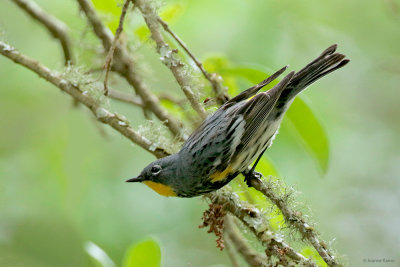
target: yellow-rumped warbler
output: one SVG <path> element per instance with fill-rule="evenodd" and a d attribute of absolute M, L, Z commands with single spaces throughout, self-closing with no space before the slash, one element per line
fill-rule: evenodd
<path fill-rule="evenodd" d="M 260 89 L 275 79 L 287 69 L 286 66 L 259 84 L 248 89 L 223 104 L 216 112 L 209 116 L 191 135 L 178 153 L 157 160 L 145 167 L 138 177 L 127 180 L 127 182 L 143 182 L 158 193 L 165 196 L 192 197 L 204 194 L 219 189 L 228 183 L 240 173 L 254 172 L 255 167 L 265 150 L 270 146 L 279 127 L 285 112 L 289 107 L 296 95 L 318 79 L 337 69 L 341 68 L 350 61 L 343 55 L 335 52 L 337 45 L 333 45 L 328 48 L 318 57 L 298 72 L 291 72 L 269 91 L 257 93 Z M 256 160 L 250 172 L 247 167 Z"/>

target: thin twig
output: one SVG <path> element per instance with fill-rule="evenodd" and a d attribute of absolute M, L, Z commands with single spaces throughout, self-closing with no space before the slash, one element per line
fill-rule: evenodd
<path fill-rule="evenodd" d="M 341 266 L 326 246 L 326 242 L 322 241 L 315 229 L 305 222 L 305 219 L 302 217 L 300 212 L 295 212 L 285 203 L 284 199 L 275 193 L 274 190 L 261 180 L 255 176 L 250 180 L 251 186 L 263 194 L 275 205 L 279 208 L 285 218 L 287 223 L 294 226 L 302 236 L 302 237 L 310 242 L 325 262 L 330 266 Z"/>
<path fill-rule="evenodd" d="M 229 98 L 225 93 L 226 90 L 222 84 L 222 77 L 215 73 L 209 74 L 205 69 L 203 65 L 194 55 L 189 49 L 182 39 L 178 38 L 180 37 L 172 31 L 167 22 L 166 22 L 159 17 L 157 17 L 159 23 L 161 24 L 165 31 L 169 33 L 184 50 L 189 56 L 193 61 L 202 73 L 205 78 L 209 81 L 214 91 L 215 96 L 216 94 L 217 103 L 221 105 L 225 103 Z"/>
<path fill-rule="evenodd" d="M 225 228 L 224 227 L 225 232 L 228 237 L 236 247 L 236 251 L 243 256 L 244 260 L 251 266 L 266 266 L 266 257 L 258 253 L 252 248 L 250 246 L 247 241 L 242 235 L 235 224 L 234 218 L 230 214 L 226 215 L 224 224 Z"/>
<path fill-rule="evenodd" d="M 73 62 L 73 57 L 72 55 L 70 41 L 68 33 L 68 29 L 66 25 L 61 21 L 57 18 L 47 13 L 39 6 L 33 1 L 27 0 L 11 0 L 16 4 L 23 10 L 27 13 L 34 19 L 44 25 L 54 38 L 58 39 L 60 43 L 63 50 L 65 61 L 65 65 L 72 64 Z"/>
<path fill-rule="evenodd" d="M 224 242 L 226 250 L 227 253 L 230 259 L 232 266 L 233 267 L 240 267 L 239 263 L 237 261 L 236 254 L 233 247 L 232 241 L 227 234 L 226 236 L 225 234 L 224 238 Z"/>
<path fill-rule="evenodd" d="M 117 43 L 117 44 L 114 54 L 114 63 L 112 64 L 112 68 L 123 77 L 127 80 L 127 81 L 134 89 L 137 95 L 139 95 L 143 102 L 144 108 L 152 111 L 160 121 L 164 122 L 172 133 L 179 138 L 182 138 L 182 124 L 175 119 L 171 114 L 161 106 L 158 98 L 148 88 L 136 71 L 137 71 L 136 64 L 132 57 L 129 54 L 126 47 L 122 46 Z M 113 37 L 111 32 L 101 21 L 92 4 L 89 0 L 77 0 L 80 7 L 85 14 L 96 35 L 101 41 L 105 50 L 108 51 L 112 45 Z"/>
<path fill-rule="evenodd" d="M 192 107 L 198 114 L 203 120 L 207 117 L 207 113 L 204 108 L 199 102 L 198 97 L 194 93 L 189 82 L 190 78 L 186 73 L 183 68 L 186 65 L 176 56 L 177 50 L 175 49 L 171 49 L 167 43 L 165 42 L 160 30 L 158 19 L 158 15 L 156 14 L 154 10 L 147 1 L 137 0 L 132 0 L 141 12 L 148 27 L 151 33 L 151 38 L 156 42 L 157 51 L 161 57 L 161 61 L 170 69 L 176 80 L 180 86 L 186 97 L 189 101 Z"/>
<path fill-rule="evenodd" d="M 116 30 L 112 44 L 107 55 L 106 60 L 104 66 L 105 71 L 104 88 L 104 95 L 108 95 L 109 93 L 108 84 L 108 79 L 109 73 L 111 66 L 111 64 L 116 46 L 121 33 L 122 33 L 124 20 L 131 0 L 125 0 L 122 10 L 120 18 L 118 27 Z"/>
<path fill-rule="evenodd" d="M 79 86 L 75 85 L 59 76 L 56 72 L 52 71 L 37 61 L 23 55 L 14 48 L 5 43 L 0 41 L 0 54 L 29 69 L 37 74 L 42 78 L 51 83 L 68 94 L 91 110 L 92 112 L 100 122 L 107 124 L 119 132 L 133 142 L 154 155 L 158 158 L 164 157 L 169 154 L 161 147 L 153 148 L 153 143 L 143 136 L 133 130 L 125 120 L 123 120 L 117 115 L 100 106 L 95 99 L 94 99 L 89 95 L 83 93 Z"/>

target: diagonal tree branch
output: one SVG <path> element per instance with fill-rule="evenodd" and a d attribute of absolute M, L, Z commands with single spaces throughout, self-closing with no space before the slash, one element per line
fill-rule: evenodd
<path fill-rule="evenodd" d="M 226 236 L 225 234 L 224 238 L 224 242 L 226 251 L 230 259 L 232 266 L 233 267 L 240 267 L 238 262 L 237 261 L 236 253 L 232 245 L 232 241 L 227 234 Z"/>
<path fill-rule="evenodd" d="M 117 73 L 126 79 L 129 84 L 133 87 L 137 95 L 139 95 L 143 102 L 144 106 L 153 112 L 159 120 L 163 121 L 173 134 L 178 137 L 182 137 L 182 124 L 177 121 L 171 114 L 161 106 L 158 98 L 149 90 L 147 86 L 136 72 L 136 63 L 129 54 L 126 48 L 117 43 L 114 55 L 114 63 L 112 67 Z M 102 23 L 91 2 L 87 0 L 77 0 L 80 7 L 86 16 L 93 29 L 94 32 L 101 41 L 105 50 L 107 51 L 111 48 L 113 40 L 113 36 L 110 30 Z"/>
<path fill-rule="evenodd" d="M 47 13 L 39 6 L 33 1 L 29 0 L 11 0 L 34 19 L 44 25 L 54 38 L 58 39 L 62 47 L 64 55 L 65 61 L 65 65 L 73 63 L 73 59 L 68 31 L 67 26 L 61 21 L 52 15 Z"/>
<path fill-rule="evenodd" d="M 102 22 L 100 18 L 96 12 L 91 1 L 85 0 L 77 0 L 78 3 L 81 9 L 84 13 L 88 20 L 95 34 L 100 40 L 101 41 L 104 48 L 104 49 L 108 51 L 112 45 L 113 38 L 113 34 L 112 33 Z"/>
<path fill-rule="evenodd" d="M 158 15 L 154 11 L 147 1 L 137 0 L 132 0 L 141 12 L 148 27 L 151 33 L 151 38 L 156 42 L 157 51 L 161 57 L 161 61 L 170 69 L 176 80 L 180 86 L 186 97 L 189 101 L 192 107 L 198 114 L 203 120 L 207 117 L 207 113 L 204 108 L 199 102 L 198 97 L 192 91 L 190 81 L 190 77 L 186 75 L 184 69 L 183 71 L 184 63 L 175 55 L 178 51 L 170 48 L 168 44 L 165 42 L 160 30 L 158 19 Z"/>
<path fill-rule="evenodd" d="M 301 215 L 301 213 L 293 211 L 285 202 L 283 198 L 274 192 L 271 186 L 270 186 L 255 176 L 250 180 L 252 188 L 253 187 L 267 197 L 272 203 L 278 207 L 284 216 L 287 223 L 295 227 L 295 228 L 301 235 L 304 239 L 309 241 L 326 263 L 330 266 L 338 266 L 340 265 L 325 244 L 316 232 L 315 229 L 305 222 L 305 219 Z"/>
<path fill-rule="evenodd" d="M 193 61 L 202 73 L 205 78 L 209 81 L 213 89 L 215 96 L 216 94 L 217 103 L 221 105 L 225 103 L 230 98 L 226 95 L 225 91 L 226 91 L 222 84 L 222 77 L 215 73 L 209 74 L 205 69 L 203 65 L 194 55 L 189 49 L 182 39 L 178 38 L 180 37 L 172 31 L 167 22 L 166 22 L 159 17 L 157 19 L 164 29 L 165 31 L 169 33 L 184 50 L 189 56 Z"/>
<path fill-rule="evenodd" d="M 247 241 L 242 235 L 236 225 L 234 219 L 234 217 L 228 214 L 225 218 L 224 225 L 224 229 L 226 234 L 228 238 L 235 246 L 238 253 L 242 255 L 242 256 L 249 265 L 254 267 L 261 266 L 266 266 L 265 261 L 266 263 L 266 257 L 258 253 L 252 248 L 250 246 L 246 241 Z"/>
<path fill-rule="evenodd" d="M 78 86 L 62 78 L 55 72 L 44 66 L 38 62 L 24 55 L 23 55 L 14 48 L 0 41 L 0 54 L 10 59 L 16 63 L 29 69 L 37 74 L 44 79 L 70 95 L 75 99 L 87 107 L 96 117 L 99 121 L 109 125 L 110 126 L 133 142 L 154 155 L 158 158 L 164 157 L 169 154 L 162 148 L 153 148 L 153 144 L 146 138 L 142 136 L 131 128 L 128 123 L 117 115 L 112 113 L 98 104 L 96 100 L 89 95 L 84 93 Z"/>
<path fill-rule="evenodd" d="M 282 260 L 290 261 L 298 264 L 302 263 L 306 266 L 311 266 L 316 267 L 317 265 L 309 259 L 306 258 L 283 241 L 281 237 L 278 236 L 270 230 L 268 222 L 258 209 L 250 208 L 249 205 L 239 200 L 239 198 L 233 193 L 223 189 L 217 192 L 207 195 L 211 202 L 219 205 L 223 205 L 225 209 L 239 219 L 257 238 L 267 249 L 267 256 L 270 256 L 269 253 L 282 258 Z"/>

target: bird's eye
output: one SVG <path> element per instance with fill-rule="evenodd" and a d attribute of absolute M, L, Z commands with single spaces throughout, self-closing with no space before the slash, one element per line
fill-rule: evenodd
<path fill-rule="evenodd" d="M 151 169 L 152 174 L 154 175 L 158 174 L 161 170 L 161 166 L 157 165 L 154 165 Z"/>

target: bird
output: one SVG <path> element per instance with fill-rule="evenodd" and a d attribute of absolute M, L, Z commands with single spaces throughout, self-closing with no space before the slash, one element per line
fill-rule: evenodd
<path fill-rule="evenodd" d="M 179 152 L 154 161 L 144 168 L 138 176 L 127 180 L 126 182 L 140 182 L 145 184 L 162 196 L 173 196 L 186 198 L 199 196 L 220 189 L 242 172 L 248 180 L 255 172 L 256 165 L 266 150 L 272 143 L 279 128 L 284 115 L 297 95 L 314 82 L 332 72 L 345 66 L 350 60 L 344 55 L 336 52 L 337 46 L 336 44 L 327 48 L 315 59 L 299 71 L 288 73 L 281 81 L 268 91 L 260 92 L 262 88 L 280 76 L 289 66 L 284 67 L 260 83 L 243 91 L 223 104 L 212 114 L 207 117 L 195 131 L 190 135 L 181 148 Z M 248 186 L 252 185 L 247 180 Z M 254 162 L 253 167 L 249 167 Z"/>

